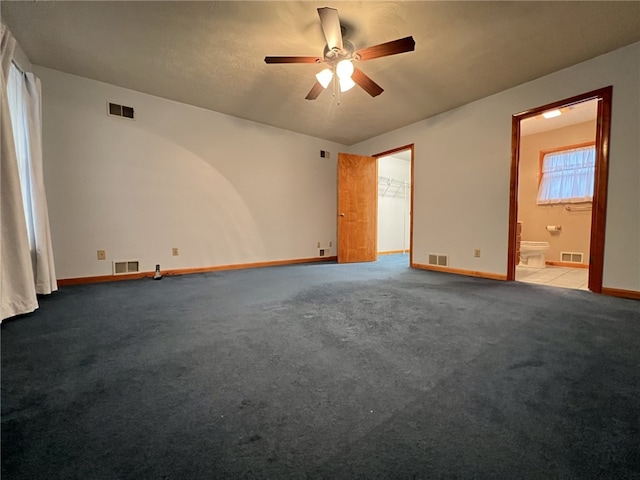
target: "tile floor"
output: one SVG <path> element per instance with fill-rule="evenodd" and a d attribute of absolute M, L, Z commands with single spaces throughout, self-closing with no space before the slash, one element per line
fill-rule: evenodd
<path fill-rule="evenodd" d="M 548 266 L 543 269 L 517 265 L 516 270 L 516 281 L 520 281 L 529 283 L 542 284 L 552 286 L 575 289 L 588 290 L 588 269 L 584 268 L 579 268 Z"/>

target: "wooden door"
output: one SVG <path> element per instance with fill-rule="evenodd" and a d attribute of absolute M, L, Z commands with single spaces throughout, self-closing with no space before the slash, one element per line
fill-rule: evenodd
<path fill-rule="evenodd" d="M 338 158 L 338 195 L 337 258 L 339 263 L 377 261 L 377 158 L 371 157 L 339 153 Z"/>

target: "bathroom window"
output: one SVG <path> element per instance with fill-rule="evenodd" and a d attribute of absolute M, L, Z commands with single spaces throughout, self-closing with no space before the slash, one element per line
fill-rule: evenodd
<path fill-rule="evenodd" d="M 561 150 L 543 151 L 540 155 L 540 179 L 537 200 L 538 205 L 569 203 L 591 202 L 593 198 L 595 163 L 595 144 L 591 144 L 572 147 L 566 147 Z"/>

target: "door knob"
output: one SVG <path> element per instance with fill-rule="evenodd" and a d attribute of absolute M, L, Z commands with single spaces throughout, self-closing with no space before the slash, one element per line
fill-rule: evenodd
<path fill-rule="evenodd" d="M 340 213 L 339 215 L 340 217 L 344 217 L 346 215 L 344 213 Z"/>

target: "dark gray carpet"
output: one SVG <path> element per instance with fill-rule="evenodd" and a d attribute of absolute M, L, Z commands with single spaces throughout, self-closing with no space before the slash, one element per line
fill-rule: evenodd
<path fill-rule="evenodd" d="M 2 479 L 416 478 L 640 478 L 640 302 L 596 295 L 589 292 L 471 278 L 408 269 L 406 255 L 358 265 L 314 264 L 69 287 L 43 299 L 37 313 L 2 324 Z"/>

